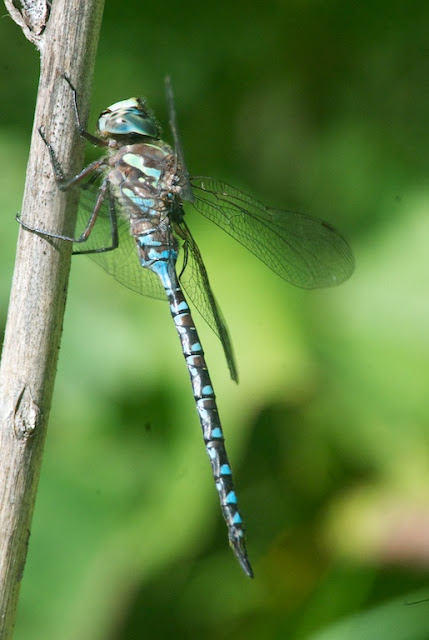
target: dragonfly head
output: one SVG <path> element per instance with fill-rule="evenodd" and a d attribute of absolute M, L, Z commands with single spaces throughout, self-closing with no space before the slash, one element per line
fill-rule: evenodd
<path fill-rule="evenodd" d="M 131 98 L 113 104 L 107 109 L 100 114 L 97 126 L 98 132 L 102 138 L 116 138 L 123 139 L 124 136 L 137 138 L 142 137 L 148 137 L 158 139 L 160 135 L 159 128 L 154 118 L 142 99 L 138 98 Z"/>

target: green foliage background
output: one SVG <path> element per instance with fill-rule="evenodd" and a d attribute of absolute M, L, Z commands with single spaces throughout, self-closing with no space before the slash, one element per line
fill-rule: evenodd
<path fill-rule="evenodd" d="M 429 638 L 429 603 L 407 604 L 428 596 L 429 540 L 429 126 L 429 4 L 421 3 L 319 1 L 143 3 L 107 0 L 92 96 L 91 130 L 100 111 L 113 102 L 134 95 L 146 95 L 168 134 L 163 77 L 170 73 L 175 87 L 179 121 L 190 172 L 220 177 L 275 207 L 304 210 L 329 220 L 343 231 L 355 251 L 357 268 L 353 278 L 339 289 L 308 292 L 292 289 L 210 224 L 189 217 L 233 338 L 241 378 L 239 387 L 230 382 L 219 344 L 197 316 L 218 398 L 243 513 L 247 521 L 249 550 L 256 580 L 246 580 L 229 550 L 182 356 L 166 305 L 134 295 L 112 281 L 86 257 L 74 260 L 54 399 L 16 629 L 16 640 L 128 640 L 136 638 L 244 638 L 422 640 Z M 0 201 L 2 224 L 0 239 L 0 322 L 4 326 L 18 229 L 13 216 L 20 208 L 38 78 L 38 55 L 7 16 L 0 21 L 1 42 Z"/>

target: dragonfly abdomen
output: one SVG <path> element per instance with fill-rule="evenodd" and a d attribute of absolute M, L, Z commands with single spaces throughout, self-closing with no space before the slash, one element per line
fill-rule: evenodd
<path fill-rule="evenodd" d="M 239 512 L 232 474 L 227 454 L 214 391 L 206 363 L 202 346 L 188 305 L 173 268 L 166 262 L 161 260 L 150 268 L 157 272 L 163 282 L 166 292 L 172 317 L 181 342 L 182 348 L 190 378 L 206 449 L 208 453 L 224 519 L 227 525 L 230 544 L 242 567 L 248 576 L 253 577 L 253 572 L 249 562 L 245 545 L 245 531 L 242 518 Z"/>

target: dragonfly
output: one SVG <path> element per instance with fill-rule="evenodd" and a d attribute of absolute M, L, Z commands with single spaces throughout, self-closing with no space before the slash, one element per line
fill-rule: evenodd
<path fill-rule="evenodd" d="M 238 381 L 237 368 L 227 327 L 210 285 L 203 259 L 186 220 L 185 207 L 194 210 L 222 229 L 249 250 L 284 280 L 299 287 L 308 289 L 338 285 L 350 277 L 354 269 L 353 253 L 344 237 L 328 222 L 297 212 L 271 209 L 224 182 L 209 177 L 189 176 L 178 131 L 176 112 L 171 81 L 166 78 L 166 93 L 174 148 L 162 140 L 159 125 L 143 98 L 131 98 L 114 103 L 99 115 L 96 135 L 92 135 L 81 125 L 77 92 L 69 77 L 63 75 L 71 90 L 76 123 L 80 135 L 90 143 L 104 149 L 105 153 L 73 177 L 67 178 L 42 127 L 39 131 L 49 153 L 55 179 L 60 190 L 79 188 L 81 198 L 80 211 L 85 220 L 82 232 L 71 237 L 31 227 L 18 220 L 28 231 L 74 243 L 73 253 L 88 253 L 121 283 L 143 295 L 168 301 L 171 315 L 178 334 L 190 379 L 202 433 L 231 547 L 246 575 L 254 578 L 246 547 L 245 528 L 240 510 L 213 387 L 203 350 L 187 299 L 190 300 L 220 340 L 232 380 Z"/>

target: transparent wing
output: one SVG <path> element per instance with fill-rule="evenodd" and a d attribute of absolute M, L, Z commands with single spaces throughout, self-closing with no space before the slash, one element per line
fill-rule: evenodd
<path fill-rule="evenodd" d="M 184 267 L 180 276 L 180 281 L 188 297 L 201 315 L 220 340 L 224 351 L 231 377 L 234 381 L 238 382 L 238 374 L 229 333 L 222 315 L 211 288 L 206 269 L 199 250 L 185 222 L 182 222 L 180 226 L 185 239 L 184 250 Z"/>
<path fill-rule="evenodd" d="M 136 242 L 130 233 L 128 221 L 122 214 L 118 201 L 106 197 L 102 205 L 95 225 L 88 239 L 85 243 L 74 245 L 75 253 L 88 253 L 92 259 L 123 285 L 139 294 L 159 299 L 166 300 L 166 295 L 163 287 L 158 277 L 153 273 L 140 265 L 137 251 Z M 98 188 L 96 184 L 92 183 L 81 189 L 76 233 L 77 237 L 86 226 L 95 201 Z M 91 253 L 92 251 L 112 247 L 112 217 L 110 207 L 114 208 L 113 214 L 117 220 L 118 238 L 118 247 L 114 249 L 96 253 Z"/>
<path fill-rule="evenodd" d="M 223 182 L 210 178 L 197 176 L 190 179 L 195 196 L 194 206 L 197 211 L 216 224 L 244 246 L 282 278 L 295 286 L 308 289 L 333 286 L 337 285 L 349 278 L 354 269 L 354 260 L 352 252 L 347 242 L 337 230 L 327 222 L 296 212 L 275 210 L 266 207 L 252 198 Z"/>

